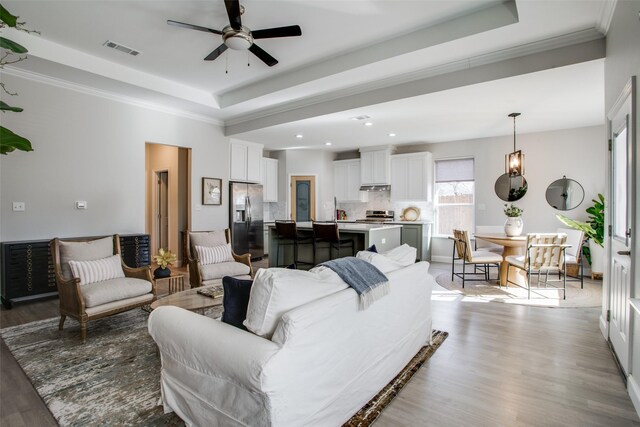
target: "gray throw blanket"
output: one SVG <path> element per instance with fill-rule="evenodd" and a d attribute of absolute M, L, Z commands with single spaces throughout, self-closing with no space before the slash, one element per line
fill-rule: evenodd
<path fill-rule="evenodd" d="M 360 305 L 361 309 L 366 309 L 377 300 L 389 293 L 390 289 L 389 283 L 387 278 L 381 271 L 371 264 L 363 260 L 353 257 L 346 257 L 325 262 L 321 264 L 331 269 L 346 283 L 357 292 L 360 298 Z"/>

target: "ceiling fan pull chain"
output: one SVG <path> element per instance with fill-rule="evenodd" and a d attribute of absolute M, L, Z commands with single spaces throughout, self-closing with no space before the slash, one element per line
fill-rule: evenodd
<path fill-rule="evenodd" d="M 225 74 L 228 74 L 228 52 L 226 52 L 225 59 L 226 64 L 225 67 Z"/>
<path fill-rule="evenodd" d="M 249 51 L 247 51 L 247 66 L 250 67 L 250 58 Z"/>

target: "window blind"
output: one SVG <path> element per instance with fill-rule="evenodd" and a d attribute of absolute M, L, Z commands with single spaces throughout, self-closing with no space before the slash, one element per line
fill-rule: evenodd
<path fill-rule="evenodd" d="M 469 158 L 466 159 L 437 160 L 435 163 L 436 175 L 436 182 L 451 182 L 470 181 L 474 181 L 474 158 Z"/>

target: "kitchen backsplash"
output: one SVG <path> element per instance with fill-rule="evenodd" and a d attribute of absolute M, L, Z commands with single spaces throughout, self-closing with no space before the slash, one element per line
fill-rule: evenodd
<path fill-rule="evenodd" d="M 420 221 L 434 221 L 433 202 L 418 201 L 400 202 L 392 202 L 390 199 L 390 191 L 383 191 L 381 192 L 369 192 L 368 202 L 364 203 L 338 203 L 338 208 L 346 211 L 347 219 L 352 220 L 365 218 L 367 210 L 393 210 L 395 213 L 395 220 L 399 220 L 403 209 L 413 206 L 419 208 L 420 212 Z"/>

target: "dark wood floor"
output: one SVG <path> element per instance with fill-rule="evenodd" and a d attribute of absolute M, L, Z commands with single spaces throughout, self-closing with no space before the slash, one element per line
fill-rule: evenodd
<path fill-rule="evenodd" d="M 433 295 L 434 327 L 449 332 L 449 337 L 380 417 L 375 426 L 640 426 L 640 421 L 629 398 L 612 356 L 598 328 L 598 309 L 555 309 L 492 303 L 453 301 L 446 290 Z M 56 425 L 52 417 L 2 341 L 0 345 L 0 424 L 4 427 Z M 0 310 L 0 328 L 57 316 L 57 299 L 28 304 L 16 304 L 12 310 Z M 443 264 L 433 264 L 431 270 L 434 276 L 448 268 Z"/>

